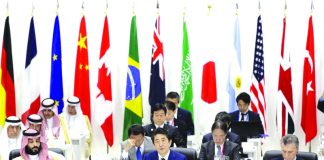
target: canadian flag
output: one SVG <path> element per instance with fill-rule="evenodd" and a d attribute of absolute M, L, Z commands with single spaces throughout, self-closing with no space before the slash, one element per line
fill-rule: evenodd
<path fill-rule="evenodd" d="M 95 117 L 97 122 L 100 124 L 103 131 L 108 144 L 112 146 L 114 142 L 113 127 L 113 122 L 112 101 L 111 78 L 110 66 L 108 62 L 110 61 L 109 55 L 110 42 L 109 37 L 109 33 L 108 20 L 106 15 L 105 19 L 102 38 L 101 49 L 99 59 L 98 78 L 98 82 L 97 84 L 98 90 L 96 98 L 96 115 Z"/>

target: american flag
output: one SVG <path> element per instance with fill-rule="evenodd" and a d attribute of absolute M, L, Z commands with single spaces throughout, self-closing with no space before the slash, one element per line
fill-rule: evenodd
<path fill-rule="evenodd" d="M 264 59 L 263 44 L 263 40 L 262 25 L 261 16 L 258 17 L 257 28 L 256 38 L 255 49 L 254 60 L 253 69 L 253 73 L 252 82 L 250 90 L 251 94 L 251 107 L 253 112 L 258 112 L 260 116 L 264 129 L 266 128 L 265 113 L 266 106 L 264 92 L 265 81 L 264 78 Z"/>

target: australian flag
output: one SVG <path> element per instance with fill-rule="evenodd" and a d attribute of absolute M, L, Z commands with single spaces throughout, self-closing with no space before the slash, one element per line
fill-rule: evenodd
<path fill-rule="evenodd" d="M 163 103 L 165 100 L 165 79 L 164 66 L 164 62 L 163 43 L 161 42 L 160 33 L 160 17 L 158 14 L 155 24 L 154 37 L 154 41 L 152 51 L 151 73 L 150 80 L 149 102 L 149 103 L 152 107 L 153 106 L 157 103 Z"/>

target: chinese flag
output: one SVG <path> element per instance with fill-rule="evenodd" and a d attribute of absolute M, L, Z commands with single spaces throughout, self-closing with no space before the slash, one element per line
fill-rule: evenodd
<path fill-rule="evenodd" d="M 76 96 L 80 99 L 80 103 L 83 114 L 88 116 L 90 121 L 91 121 L 91 114 L 90 97 L 89 76 L 88 52 L 86 28 L 85 18 L 84 15 L 81 20 L 80 27 L 78 42 L 77 52 L 76 63 L 75 71 L 74 92 L 74 96 Z"/>

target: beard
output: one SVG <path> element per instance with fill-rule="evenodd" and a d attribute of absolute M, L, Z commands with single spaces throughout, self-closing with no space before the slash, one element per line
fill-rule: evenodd
<path fill-rule="evenodd" d="M 27 146 L 25 148 L 25 152 L 30 155 L 35 155 L 39 154 L 42 148 L 41 149 L 41 144 L 39 147 L 35 146 L 36 147 L 31 148 Z"/>

